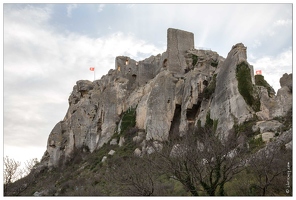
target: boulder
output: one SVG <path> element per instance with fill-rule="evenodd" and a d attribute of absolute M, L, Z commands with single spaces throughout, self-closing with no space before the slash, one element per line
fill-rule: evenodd
<path fill-rule="evenodd" d="M 154 141 L 151 146 L 146 147 L 146 151 L 148 155 L 154 153 L 156 150 L 157 152 L 162 150 L 163 146 L 164 145 L 160 142 L 156 141 Z"/>
<path fill-rule="evenodd" d="M 137 147 L 134 151 L 134 155 L 137 156 L 141 156 L 141 152 L 142 153 L 140 149 L 138 148 Z"/>
<path fill-rule="evenodd" d="M 270 138 L 271 140 L 275 135 L 275 133 L 273 132 L 266 132 L 262 133 L 262 140 L 265 142 L 270 142 Z"/>
<path fill-rule="evenodd" d="M 117 145 L 117 139 L 115 138 L 110 141 L 110 145 Z"/>
<path fill-rule="evenodd" d="M 293 146 L 292 141 L 291 141 L 286 144 L 285 145 L 286 149 L 288 149 L 292 150 Z"/>
<path fill-rule="evenodd" d="M 125 142 L 125 139 L 122 135 L 119 140 L 118 146 L 119 145 L 121 148 L 123 146 Z"/>
<path fill-rule="evenodd" d="M 111 156 L 115 154 L 116 151 L 112 150 L 110 150 L 108 154 L 108 155 L 112 155 Z"/>
<path fill-rule="evenodd" d="M 270 132 L 275 132 L 280 131 L 281 127 L 283 127 L 283 124 L 275 120 L 272 120 L 268 121 L 260 121 L 256 122 L 256 123 L 252 128 L 254 132 L 258 131 L 259 129 L 260 133 L 268 132 L 272 131 Z"/>
<path fill-rule="evenodd" d="M 103 163 L 107 160 L 107 156 L 104 156 L 101 161 Z"/>
<path fill-rule="evenodd" d="M 133 142 L 138 143 L 139 143 L 143 140 L 140 136 L 136 136 L 134 137 L 133 138 Z"/>

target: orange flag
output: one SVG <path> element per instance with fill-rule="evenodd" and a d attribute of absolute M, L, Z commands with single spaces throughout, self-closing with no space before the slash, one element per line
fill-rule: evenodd
<path fill-rule="evenodd" d="M 90 67 L 90 71 L 94 71 L 96 69 L 94 67 Z"/>

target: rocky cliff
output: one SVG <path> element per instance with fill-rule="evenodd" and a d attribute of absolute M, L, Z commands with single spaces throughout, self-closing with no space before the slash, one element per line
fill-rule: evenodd
<path fill-rule="evenodd" d="M 109 143 L 123 146 L 126 138 L 123 133 L 127 125 L 127 115 L 135 120 L 133 126 L 137 128 L 133 136 L 134 141 L 140 144 L 134 153 L 140 155 L 153 152 L 150 147 L 151 143 L 158 144 L 161 148 L 161 143 L 173 137 L 182 136 L 195 126 L 204 126 L 210 119 L 213 123 L 216 133 L 222 137 L 228 134 L 233 127 L 255 119 L 257 123 L 253 128 L 260 130 L 260 135 L 269 132 L 276 133 L 281 126 L 280 122 L 273 120 L 277 117 L 285 116 L 292 109 L 292 75 L 285 74 L 280 81 L 281 87 L 276 95 L 272 88 L 264 81 L 264 76 L 254 77 L 253 66 L 247 62 L 247 48 L 241 43 L 234 45 L 226 58 L 219 56 L 216 52 L 209 50 L 194 49 L 194 40 L 193 33 L 175 29 L 168 29 L 167 42 L 167 51 L 156 56 L 152 56 L 142 61 L 137 61 L 125 56 L 119 56 L 115 58 L 115 69 L 111 69 L 108 73 L 99 80 L 91 81 L 83 80 L 77 81 L 69 98 L 69 107 L 64 119 L 56 124 L 49 136 L 46 151 L 41 162 L 43 166 L 54 167 L 64 163 L 71 159 L 76 149 L 91 152 L 101 148 L 104 144 Z M 269 129 L 264 130 L 267 125 Z"/>

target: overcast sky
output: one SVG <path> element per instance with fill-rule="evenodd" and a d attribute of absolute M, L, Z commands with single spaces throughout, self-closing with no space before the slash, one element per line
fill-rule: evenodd
<path fill-rule="evenodd" d="M 195 47 L 209 48 L 226 58 L 233 45 L 242 42 L 247 48 L 248 62 L 252 64 L 255 70 L 261 69 L 265 78 L 277 91 L 279 87 L 279 79 L 283 73 L 292 73 L 292 4 L 146 4 L 3 4 L 3 14 L 4 78 L 4 103 L 4 130 L 4 154 L 20 161 L 24 161 L 33 158 L 41 158 L 46 149 L 47 139 L 55 124 L 64 118 L 68 107 L 68 98 L 77 80 L 93 80 L 93 73 L 88 68 L 96 66 L 96 78 L 99 78 L 115 67 L 115 57 L 122 55 L 128 56 L 137 61 L 166 51 L 167 29 L 171 27 L 193 32 L 195 41 Z"/>

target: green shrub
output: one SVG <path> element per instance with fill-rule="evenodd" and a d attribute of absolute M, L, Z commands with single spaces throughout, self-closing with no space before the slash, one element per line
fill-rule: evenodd
<path fill-rule="evenodd" d="M 192 65 L 195 66 L 196 65 L 198 60 L 198 56 L 193 54 L 192 55 Z"/>
<path fill-rule="evenodd" d="M 216 84 L 216 78 L 217 74 L 214 74 L 212 79 L 209 85 L 204 89 L 203 94 L 204 98 L 209 99 L 214 92 L 215 92 Z"/>
<path fill-rule="evenodd" d="M 120 130 L 121 130 L 120 134 L 124 133 L 128 128 L 135 127 L 136 123 L 136 108 L 132 108 L 123 113 L 121 125 Z"/>
<path fill-rule="evenodd" d="M 216 132 L 218 125 L 218 119 L 216 120 L 214 120 L 213 124 L 213 128 L 214 132 Z"/>
<path fill-rule="evenodd" d="M 206 119 L 205 126 L 208 127 L 212 128 L 213 126 L 213 122 L 215 122 L 211 119 L 210 115 L 210 111 L 208 111 L 206 117 Z"/>
<path fill-rule="evenodd" d="M 218 65 L 218 61 L 212 61 L 211 64 L 211 66 L 216 68 Z"/>
<path fill-rule="evenodd" d="M 251 75 L 250 70 L 247 63 L 245 62 L 241 62 L 241 63 L 237 65 L 236 72 L 236 77 L 238 81 L 238 89 L 240 93 L 243 97 L 247 104 L 252 107 L 253 110 L 257 112 L 260 111 L 260 100 L 252 83 Z"/>
<path fill-rule="evenodd" d="M 264 143 L 262 139 L 262 134 L 260 137 L 256 138 L 251 138 L 249 141 L 249 147 L 252 152 L 256 152 L 258 149 L 263 148 L 261 147 L 265 144 Z"/>
<path fill-rule="evenodd" d="M 257 116 L 255 115 L 254 114 L 252 119 L 251 117 L 251 119 L 240 124 L 236 123 L 235 123 L 233 127 L 235 134 L 240 135 L 245 135 L 249 138 L 260 133 L 260 130 L 259 130 L 256 132 L 254 132 L 252 128 L 256 123 L 258 120 Z"/>
<path fill-rule="evenodd" d="M 218 119 L 216 120 L 211 119 L 210 112 L 211 111 L 208 111 L 206 117 L 205 127 L 208 128 L 212 129 L 214 132 L 215 133 L 217 129 L 218 123 Z"/>
<path fill-rule="evenodd" d="M 266 88 L 268 92 L 269 97 L 272 97 L 275 93 L 274 89 L 272 88 L 264 78 L 264 76 L 260 75 L 255 75 L 255 85 L 260 86 L 262 86 Z"/>
<path fill-rule="evenodd" d="M 116 148 L 114 149 L 116 152 L 114 156 L 115 157 L 122 157 L 132 155 L 133 151 L 135 150 L 136 146 L 132 139 L 137 133 L 138 132 L 138 128 L 136 126 L 136 108 L 131 108 L 122 114 L 120 128 L 120 132 L 118 133 L 114 133 L 113 137 L 110 139 L 117 138 L 118 142 L 119 140 L 119 139 L 122 135 L 124 137 L 125 141 L 124 145 L 121 147 L 116 146 Z"/>

